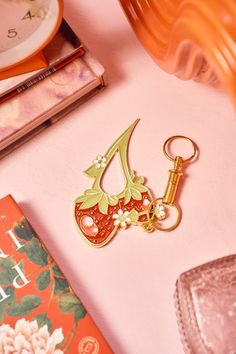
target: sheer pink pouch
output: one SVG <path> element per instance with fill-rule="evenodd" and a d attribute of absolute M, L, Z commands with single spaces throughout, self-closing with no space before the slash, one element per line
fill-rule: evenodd
<path fill-rule="evenodd" d="M 175 294 L 178 323 L 181 335 L 181 339 L 184 346 L 184 350 L 186 354 L 236 354 L 236 255 L 233 255 L 215 260 L 188 271 L 182 274 L 177 281 Z"/>

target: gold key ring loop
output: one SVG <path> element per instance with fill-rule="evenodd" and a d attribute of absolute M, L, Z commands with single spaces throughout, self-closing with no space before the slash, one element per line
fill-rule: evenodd
<path fill-rule="evenodd" d="M 163 146 L 163 151 L 165 156 L 171 161 L 175 161 L 175 159 L 176 157 L 171 156 L 169 152 L 168 151 L 171 143 L 175 140 L 179 139 L 188 141 L 192 146 L 193 148 L 193 153 L 189 158 L 185 159 L 183 159 L 183 162 L 189 162 L 194 159 L 197 155 L 198 151 L 198 147 L 197 146 L 193 140 L 185 136 L 180 135 L 176 135 L 171 137 L 166 140 Z"/>
<path fill-rule="evenodd" d="M 152 231 L 155 229 L 162 231 L 168 232 L 172 231 L 177 228 L 181 221 L 182 216 L 182 212 L 180 206 L 177 204 L 172 205 L 169 207 L 174 207 L 176 210 L 176 220 L 174 224 L 166 228 L 158 225 L 158 220 L 156 219 L 155 221 L 155 217 L 153 211 L 152 213 L 153 207 L 155 207 L 158 203 L 159 201 L 162 202 L 163 198 L 157 198 L 157 199 L 151 202 L 147 211 L 147 221 L 146 223 L 147 227 L 147 231 L 149 231 L 148 229 L 149 227 L 151 232 Z"/>

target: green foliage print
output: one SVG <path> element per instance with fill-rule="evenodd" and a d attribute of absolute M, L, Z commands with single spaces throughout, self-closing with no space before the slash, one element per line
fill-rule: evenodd
<path fill-rule="evenodd" d="M 21 316 L 26 316 L 36 308 L 40 306 L 41 302 L 41 298 L 39 296 L 35 295 L 26 295 L 21 298 L 20 301 L 16 302 L 17 301 L 12 302 L 10 307 L 7 311 L 7 314 L 10 316 L 16 317 Z"/>
<path fill-rule="evenodd" d="M 12 283 L 15 277 L 16 277 L 16 273 L 14 269 L 11 268 L 16 265 L 16 261 L 10 256 L 7 258 L 0 258 L 0 284 L 4 290 L 5 293 L 10 296 L 0 303 L 0 320 L 2 321 L 4 314 L 15 317 L 20 316 L 25 316 L 27 315 L 36 308 L 40 306 L 41 302 L 41 298 L 36 295 L 28 295 L 23 297 L 17 302 L 16 300 L 15 289 Z M 24 273 L 24 261 L 22 260 L 19 265 L 20 270 Z"/>
<path fill-rule="evenodd" d="M 64 342 L 62 343 L 64 352 L 68 350 L 75 336 L 78 322 L 85 317 L 86 313 L 85 309 L 79 300 L 74 294 L 63 274 L 44 246 L 40 242 L 37 235 L 32 228 L 26 219 L 22 218 L 20 222 L 14 225 L 14 229 L 16 236 L 20 239 L 20 243 L 25 247 L 18 248 L 18 252 L 26 257 L 33 264 L 40 266 L 41 270 L 35 279 L 36 287 L 40 292 L 50 288 L 50 294 L 47 305 L 47 310 L 39 314 L 31 320 L 37 320 L 39 328 L 47 324 L 49 332 L 52 332 L 53 325 L 52 320 L 48 316 L 48 311 L 52 301 L 56 301 L 58 306 L 59 310 L 65 314 L 72 314 L 74 319 L 74 325 L 69 338 L 65 338 Z M 0 258 L 0 285 L 6 294 L 10 296 L 0 303 L 0 322 L 2 322 L 5 315 L 16 317 L 23 317 L 29 315 L 42 304 L 42 300 L 40 296 L 31 294 L 22 297 L 16 300 L 16 291 L 12 283 L 17 274 L 12 268 L 17 264 L 13 257 L 10 256 L 6 258 Z M 18 264 L 21 270 L 25 275 L 28 280 L 35 273 L 25 274 L 24 269 L 24 259 Z"/>

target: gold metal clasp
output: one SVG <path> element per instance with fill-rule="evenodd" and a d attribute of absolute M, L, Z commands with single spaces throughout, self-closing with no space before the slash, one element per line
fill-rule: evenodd
<path fill-rule="evenodd" d="M 175 198 L 179 184 L 180 180 L 183 175 L 182 168 L 183 162 L 183 158 L 179 156 L 178 155 L 175 159 L 174 164 L 174 168 L 170 170 L 169 171 L 169 177 L 166 189 L 164 195 L 162 199 L 163 204 L 166 204 L 172 206 L 175 204 Z"/>
<path fill-rule="evenodd" d="M 157 199 L 152 201 L 149 206 L 147 213 L 147 222 L 143 226 L 147 232 L 151 232 L 157 229 L 163 231 L 171 231 L 175 229 L 179 224 L 181 220 L 182 214 L 181 208 L 176 201 L 176 193 L 177 193 L 181 178 L 183 175 L 183 164 L 189 162 L 194 159 L 197 155 L 198 151 L 197 145 L 189 138 L 184 136 L 177 135 L 169 138 L 165 142 L 163 147 L 163 151 L 165 155 L 168 159 L 174 163 L 173 169 L 169 170 L 169 176 L 165 192 L 163 197 Z M 187 159 L 183 159 L 183 157 L 179 156 L 172 157 L 172 156 L 169 152 L 170 143 L 177 139 L 186 140 L 192 144 L 193 150 L 193 154 L 189 157 Z M 171 226 L 165 227 L 160 222 L 166 218 L 161 216 L 158 212 L 160 205 L 164 206 L 173 207 L 176 211 L 176 215 L 175 222 Z"/>
<path fill-rule="evenodd" d="M 175 201 L 176 194 L 177 192 L 181 177 L 183 176 L 183 164 L 189 162 L 195 158 L 197 154 L 198 150 L 196 145 L 193 140 L 189 138 L 184 136 L 176 135 L 177 136 L 173 136 L 166 140 L 163 147 L 163 151 L 165 155 L 170 161 L 174 162 L 174 168 L 170 170 L 169 171 L 169 177 L 166 189 L 164 195 L 162 199 L 163 204 L 170 205 L 168 206 L 173 206 L 176 204 Z M 179 140 L 177 139 L 185 140 L 191 144 L 193 149 L 193 154 L 189 157 L 185 159 L 182 159 L 184 158 L 180 156 L 172 157 L 172 156 L 169 152 L 170 144 L 175 140 Z"/>

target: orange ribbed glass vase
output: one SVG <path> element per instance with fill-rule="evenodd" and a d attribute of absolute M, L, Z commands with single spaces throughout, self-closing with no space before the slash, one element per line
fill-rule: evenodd
<path fill-rule="evenodd" d="M 163 69 L 185 80 L 192 79 L 205 83 L 214 83 L 218 81 L 230 95 L 236 106 L 236 0 L 120 0 L 129 20 L 137 35 L 145 47 Z"/>

